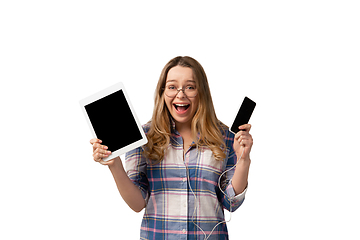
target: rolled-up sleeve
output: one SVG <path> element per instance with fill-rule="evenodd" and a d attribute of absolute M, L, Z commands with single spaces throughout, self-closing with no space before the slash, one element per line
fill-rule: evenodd
<path fill-rule="evenodd" d="M 237 195 L 235 195 L 235 192 L 231 183 L 231 180 L 230 183 L 227 188 L 225 192 L 227 196 L 225 200 L 226 204 L 226 209 L 232 212 L 236 210 L 241 206 L 245 199 L 245 195 L 247 191 L 247 186 L 246 188 L 243 192 Z M 231 201 L 231 206 L 230 204 Z"/>
<path fill-rule="evenodd" d="M 239 208 L 241 206 L 245 199 L 245 195 L 247 191 L 247 186 L 246 188 L 243 192 L 235 196 L 235 192 L 233 188 L 231 180 L 234 173 L 235 169 L 231 169 L 233 170 L 228 171 L 222 178 L 220 186 L 221 186 L 223 191 L 224 192 L 218 191 L 219 195 L 218 195 L 220 199 L 219 199 L 223 206 L 223 207 L 229 211 L 233 212 Z"/>
<path fill-rule="evenodd" d="M 235 192 L 233 188 L 232 182 L 232 178 L 235 172 L 235 168 L 237 168 L 233 166 L 237 163 L 237 157 L 233 148 L 234 133 L 228 132 L 225 138 L 225 140 L 228 152 L 227 153 L 227 158 L 225 162 L 224 161 L 226 173 L 222 177 L 220 186 L 224 193 L 219 190 L 219 199 L 225 209 L 232 212 L 236 210 L 241 206 L 245 199 L 245 195 L 247 191 L 247 187 L 241 194 L 235 195 Z"/>
<path fill-rule="evenodd" d="M 146 202 L 148 201 L 149 195 L 149 184 L 146 172 L 147 172 L 147 163 L 145 158 L 142 153 L 143 151 L 142 147 L 139 147 L 127 153 L 125 157 L 125 167 L 127 174 L 130 179 L 141 191 L 142 195 Z"/>

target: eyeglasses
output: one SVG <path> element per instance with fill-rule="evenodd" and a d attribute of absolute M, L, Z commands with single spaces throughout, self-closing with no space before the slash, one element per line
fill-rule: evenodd
<path fill-rule="evenodd" d="M 182 91 L 188 98 L 192 98 L 196 96 L 198 92 L 197 91 L 196 87 L 192 85 L 189 85 L 184 88 L 177 88 L 173 85 L 167 85 L 166 87 L 165 85 L 164 91 L 165 95 L 170 98 L 174 98 L 179 92 L 180 91 Z"/>

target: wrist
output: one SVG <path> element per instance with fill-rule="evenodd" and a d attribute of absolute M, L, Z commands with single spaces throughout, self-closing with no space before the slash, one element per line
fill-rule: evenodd
<path fill-rule="evenodd" d="M 250 165 L 251 164 L 251 160 L 249 156 L 248 157 L 240 158 L 239 157 L 237 161 L 238 165 L 242 164 L 243 165 Z"/>
<path fill-rule="evenodd" d="M 122 167 L 122 163 L 120 157 L 117 157 L 113 159 L 109 161 L 110 162 L 106 165 L 108 166 L 110 170 L 117 169 Z"/>
<path fill-rule="evenodd" d="M 245 152 L 243 151 L 238 151 L 240 152 L 236 152 L 237 160 L 238 161 L 252 161 L 250 160 L 250 156 L 249 154 L 245 154 Z"/>

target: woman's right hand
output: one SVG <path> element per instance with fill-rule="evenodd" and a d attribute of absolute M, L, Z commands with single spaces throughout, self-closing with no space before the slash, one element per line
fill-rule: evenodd
<path fill-rule="evenodd" d="M 114 159 L 107 161 L 105 161 L 102 159 L 108 157 L 111 153 L 111 151 L 109 151 L 107 146 L 103 145 L 101 145 L 102 141 L 100 139 L 94 138 L 95 139 L 91 139 L 90 142 L 92 144 L 93 148 L 93 158 L 95 162 L 98 162 L 102 164 L 103 165 L 111 165 L 114 161 Z"/>

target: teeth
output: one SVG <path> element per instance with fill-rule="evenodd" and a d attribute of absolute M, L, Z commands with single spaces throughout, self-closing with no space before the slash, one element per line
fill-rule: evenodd
<path fill-rule="evenodd" d="M 188 106 L 190 104 L 174 104 L 177 106 Z"/>

